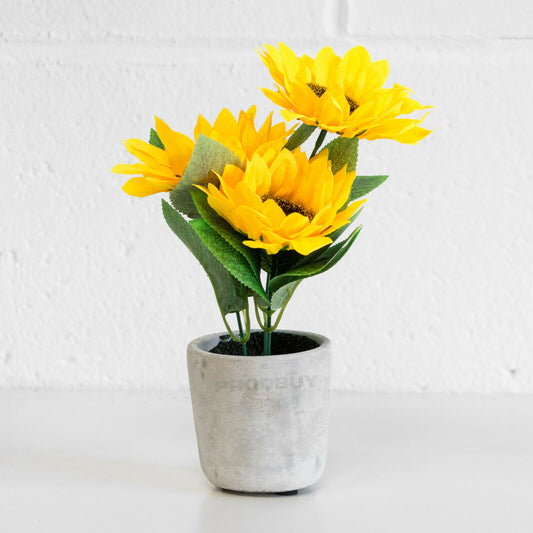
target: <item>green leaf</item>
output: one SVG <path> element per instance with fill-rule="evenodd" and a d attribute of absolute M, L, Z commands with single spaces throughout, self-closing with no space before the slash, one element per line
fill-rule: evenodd
<path fill-rule="evenodd" d="M 303 256 L 295 251 L 293 250 L 281 250 L 276 256 L 276 271 L 277 275 L 280 275 L 295 268 L 299 264 L 310 256 Z M 268 269 L 267 272 L 271 272 Z"/>
<path fill-rule="evenodd" d="M 242 168 L 242 163 L 238 157 L 226 147 L 220 143 L 201 134 L 197 140 L 190 160 L 181 179 L 176 187 L 170 192 L 170 199 L 173 206 L 182 213 L 191 218 L 198 218 L 199 215 L 190 193 L 195 184 L 207 185 L 209 182 L 217 184 L 219 180 L 216 174 L 222 174 L 226 164 L 230 164 L 238 166 Z"/>
<path fill-rule="evenodd" d="M 349 238 L 342 242 L 331 245 L 323 252 L 322 256 L 318 256 L 312 263 L 302 264 L 294 269 L 281 275 L 275 277 L 270 281 L 269 288 L 272 294 L 274 294 L 283 287 L 288 284 L 325 272 L 331 268 L 344 256 L 359 234 L 361 230 L 361 225 L 352 232 Z"/>
<path fill-rule="evenodd" d="M 234 230 L 232 226 L 224 219 L 220 216 L 209 206 L 206 194 L 197 189 L 190 192 L 199 214 L 207 223 L 239 253 L 244 256 L 255 274 L 259 277 L 259 252 L 243 244 L 243 240 L 247 238 L 240 233 Z"/>
<path fill-rule="evenodd" d="M 258 274 L 253 271 L 245 257 L 240 253 L 222 237 L 203 219 L 199 218 L 191 221 L 190 224 L 205 245 L 227 271 L 240 282 L 262 298 L 267 300 L 268 298 L 263 288 Z"/>
<path fill-rule="evenodd" d="M 271 300 L 269 306 L 266 301 L 256 296 L 255 298 L 255 302 L 258 307 L 264 311 L 267 312 L 277 311 L 286 305 L 287 301 L 291 298 L 299 284 L 300 284 L 301 280 L 298 280 L 288 283 L 277 290 L 271 296 Z"/>
<path fill-rule="evenodd" d="M 271 274 L 272 264 L 272 256 L 268 254 L 265 250 L 260 250 L 260 268 L 266 272 Z"/>
<path fill-rule="evenodd" d="M 359 141 L 357 137 L 348 138 L 342 137 L 338 137 L 323 148 L 328 150 L 328 158 L 332 163 L 332 171 L 334 175 L 345 166 L 347 166 L 347 172 L 355 171 L 358 157 L 358 143 Z"/>
<path fill-rule="evenodd" d="M 150 131 L 149 145 L 150 144 L 164 150 L 165 148 L 159 136 L 156 131 L 152 128 Z"/>
<path fill-rule="evenodd" d="M 273 293 L 271 299 L 271 309 L 274 311 L 282 308 L 286 303 L 290 299 L 294 293 L 301 280 L 297 280 L 289 283 L 283 286 Z"/>
<path fill-rule="evenodd" d="M 349 228 L 351 227 L 351 225 L 358 217 L 363 210 L 364 209 L 364 205 L 363 205 L 354 213 L 350 219 L 349 223 L 341 227 L 332 233 L 328 235 L 334 242 Z"/>
<path fill-rule="evenodd" d="M 285 148 L 291 151 L 303 144 L 312 134 L 316 128 L 316 126 L 307 125 L 302 123 L 296 130 L 289 138 L 284 148 Z"/>
<path fill-rule="evenodd" d="M 247 308 L 248 289 L 230 274 L 222 265 L 203 242 L 189 223 L 163 199 L 162 206 L 164 218 L 171 229 L 182 241 L 198 260 L 206 272 L 213 287 L 220 310 L 225 315 L 229 313 L 240 311 Z"/>
<path fill-rule="evenodd" d="M 269 287 L 272 294 L 274 294 L 284 286 L 290 283 L 310 277 L 319 274 L 324 269 L 327 264 L 328 260 L 322 260 L 300 266 L 282 275 L 277 276 L 271 279 Z"/>
<path fill-rule="evenodd" d="M 376 188 L 380 185 L 385 182 L 388 177 L 387 175 L 377 175 L 375 176 L 356 176 L 352 186 L 348 201 L 350 202 L 364 196 Z"/>
<path fill-rule="evenodd" d="M 329 270 L 342 259 L 351 247 L 360 233 L 362 226 L 358 226 L 350 235 L 346 240 L 340 243 L 335 244 L 331 248 L 338 246 L 334 253 L 328 260 L 326 266 L 319 273 L 323 273 Z"/>

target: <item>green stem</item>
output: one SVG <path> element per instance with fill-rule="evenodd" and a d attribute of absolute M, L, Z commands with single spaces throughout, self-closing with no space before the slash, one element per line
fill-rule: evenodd
<path fill-rule="evenodd" d="M 288 298 L 286 300 L 282 307 L 278 312 L 278 317 L 277 315 L 276 321 L 272 327 L 272 331 L 273 330 L 277 329 L 278 326 L 286 308 L 296 289 L 300 283 L 302 281 L 298 281 L 290 293 Z"/>
<path fill-rule="evenodd" d="M 273 313 L 271 305 L 272 294 L 270 288 L 270 283 L 271 279 L 276 277 L 277 273 L 278 261 L 277 256 L 273 254 L 270 273 L 267 273 L 266 287 L 266 291 L 268 299 L 268 307 L 263 313 L 265 317 L 265 321 L 263 329 L 263 355 L 271 355 L 271 338 L 272 332 L 275 328 L 272 327 L 272 317 Z"/>
<path fill-rule="evenodd" d="M 243 329 L 240 314 L 239 310 L 238 312 L 237 310 L 236 314 L 239 331 L 240 337 L 242 340 L 245 337 Z M 241 341 L 242 351 L 244 356 L 245 356 L 249 355 L 247 354 L 246 341 L 242 342 Z"/>
<path fill-rule="evenodd" d="M 219 307 L 224 324 L 229 335 L 234 341 L 242 345 L 247 343 L 250 337 L 251 331 L 251 325 L 250 321 L 248 301 L 247 300 L 244 312 L 245 329 L 243 333 L 242 324 L 240 320 L 239 312 L 237 312 L 237 319 L 239 327 L 240 336 L 238 337 L 233 333 L 232 329 L 226 320 L 226 316 Z"/>
<path fill-rule="evenodd" d="M 270 300 L 271 302 L 271 295 L 269 286 L 271 277 L 271 273 L 267 273 L 266 290 L 268 298 L 268 307 L 266 313 L 266 320 L 265 329 L 263 332 L 263 356 L 271 355 L 271 333 L 270 329 L 271 325 L 271 313 L 272 315 Z M 273 273 L 273 267 L 272 270 Z"/>
<path fill-rule="evenodd" d="M 254 306 L 256 319 L 261 329 L 264 330 L 266 326 L 265 325 L 266 322 L 262 322 L 259 313 L 259 309 L 258 305 L 254 302 Z"/>
<path fill-rule="evenodd" d="M 222 318 L 224 322 L 226 329 L 230 337 L 235 341 L 239 343 L 241 343 L 241 339 L 234 334 L 231 328 L 226 319 L 224 314 L 222 314 Z"/>
<path fill-rule="evenodd" d="M 312 154 L 311 153 L 310 159 L 315 156 L 322 144 L 326 136 L 327 132 L 326 130 L 320 130 L 320 133 L 318 137 L 314 148 Z"/>
<path fill-rule="evenodd" d="M 316 127 L 305 124 L 301 124 L 296 130 L 288 139 L 286 145 L 283 147 L 291 151 L 295 149 L 305 142 L 312 134 Z"/>

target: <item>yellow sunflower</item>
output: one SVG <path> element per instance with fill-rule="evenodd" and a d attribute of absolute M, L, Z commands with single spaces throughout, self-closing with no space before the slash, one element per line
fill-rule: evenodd
<path fill-rule="evenodd" d="M 141 175 L 131 179 L 123 186 L 123 190 L 130 195 L 142 197 L 156 193 L 171 191 L 180 180 L 191 157 L 195 144 L 190 138 L 183 134 L 172 130 L 164 121 L 155 116 L 156 131 L 164 146 L 164 150 L 138 139 L 130 139 L 124 142 L 127 150 L 141 161 L 141 163 L 116 165 L 111 171 L 120 174 Z M 252 106 L 247 112 L 241 111 L 237 120 L 228 109 L 223 109 L 219 114 L 213 126 L 200 114 L 193 134 L 196 141 L 201 133 L 223 144 L 239 157 L 245 164 L 256 152 L 263 156 L 266 152 L 279 151 L 285 145 L 287 136 L 295 129 L 287 130 L 285 123 L 272 125 L 272 112 L 259 129 L 255 128 L 256 107 Z"/>
<path fill-rule="evenodd" d="M 194 146 L 194 142 L 186 136 L 169 128 L 167 124 L 155 116 L 156 131 L 165 148 L 164 150 L 138 139 L 130 139 L 124 142 L 127 150 L 141 161 L 141 163 L 116 165 L 112 170 L 114 173 L 143 176 L 130 179 L 123 187 L 124 192 L 133 196 L 144 197 L 155 193 L 171 191 L 179 181 L 190 159 Z"/>
<path fill-rule="evenodd" d="M 273 77 L 277 90 L 262 89 L 267 97 L 282 108 L 281 114 L 285 120 L 299 119 L 307 125 L 318 125 L 322 129 L 348 137 L 358 137 L 372 140 L 383 138 L 393 139 L 402 143 L 414 144 L 429 134 L 429 130 L 419 127 L 426 115 L 419 119 L 396 118 L 400 116 L 429 108 L 409 98 L 410 90 L 397 84 L 390 88 L 382 88 L 389 74 L 388 62 L 384 59 L 372 62 L 369 53 L 361 46 L 354 47 L 341 58 L 329 47 L 322 49 L 314 59 L 306 55 L 299 57 L 286 45 L 279 43 L 279 50 L 270 45 L 265 45 L 265 50 L 259 50 L 260 56 Z"/>
<path fill-rule="evenodd" d="M 350 218 L 366 200 L 356 201 L 345 207 L 356 172 L 346 172 L 346 167 L 333 175 L 326 150 L 309 160 L 304 152 L 285 149 L 273 156 L 264 158 L 255 153 L 245 170 L 227 164 L 220 179 L 220 185 L 197 186 L 208 194 L 208 204 L 238 231 L 249 237 L 244 242 L 248 247 L 265 249 L 268 254 L 275 254 L 285 247 L 305 256 L 333 241 L 328 235 L 350 222 Z"/>
<path fill-rule="evenodd" d="M 285 122 L 272 125 L 273 112 L 271 112 L 260 128 L 256 130 L 255 125 L 256 106 L 252 106 L 247 112 L 241 111 L 237 121 L 228 109 L 224 109 L 220 112 L 213 126 L 200 114 L 194 132 L 195 140 L 202 134 L 219 142 L 231 150 L 245 164 L 256 153 L 262 156 L 268 153 L 279 152 L 286 143 L 288 135 L 294 131 L 295 126 L 287 130 Z"/>

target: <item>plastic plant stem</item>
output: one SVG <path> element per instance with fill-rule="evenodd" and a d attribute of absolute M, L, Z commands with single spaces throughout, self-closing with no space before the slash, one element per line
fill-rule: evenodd
<path fill-rule="evenodd" d="M 289 296 L 281 308 L 278 312 L 278 315 L 274 324 L 271 328 L 273 332 L 278 326 L 286 308 L 296 289 L 301 281 L 301 280 L 297 282 Z"/>
<path fill-rule="evenodd" d="M 262 330 L 268 332 L 272 332 L 276 330 L 278 326 L 286 308 L 296 289 L 301 282 L 301 280 L 296 283 L 296 284 L 290 293 L 283 305 L 279 310 L 275 320 L 274 324 L 267 328 L 267 312 L 260 310 L 263 314 L 263 322 L 261 319 L 259 312 L 260 308 L 255 303 L 254 307 L 256 319 L 259 325 Z M 275 315 L 273 311 L 271 316 Z"/>
<path fill-rule="evenodd" d="M 326 130 L 321 130 L 318 137 L 310 158 L 310 159 L 315 156 L 322 144 L 326 136 L 327 132 Z"/>
<path fill-rule="evenodd" d="M 244 310 L 245 328 L 245 332 L 243 337 L 242 333 L 240 337 L 238 337 L 234 334 L 226 319 L 225 315 L 221 310 L 221 315 L 227 331 L 230 337 L 235 341 L 240 344 L 248 342 L 251 332 L 249 312 L 248 303 Z"/>
<path fill-rule="evenodd" d="M 241 312 L 236 312 L 237 321 L 239 330 L 240 338 L 243 339 L 244 337 L 244 333 L 241 320 L 240 313 Z M 241 342 L 243 356 L 249 355 L 247 354 L 246 341 L 245 342 Z"/>
<path fill-rule="evenodd" d="M 263 333 L 263 356 L 271 355 L 271 329 L 270 331 L 271 323 L 271 306 L 270 302 L 271 296 L 269 287 L 271 276 L 270 272 L 267 275 L 266 288 L 267 286 L 267 295 L 269 299 L 268 306 L 265 316 L 266 321 L 265 326 Z"/>
<path fill-rule="evenodd" d="M 263 313 L 266 314 L 266 322 L 263 334 L 263 355 L 271 355 L 271 334 L 273 330 L 271 321 L 273 312 L 271 308 L 271 304 L 272 294 L 270 288 L 270 280 L 277 275 L 277 258 L 275 254 L 272 257 L 271 271 L 267 274 L 266 287 L 266 291 L 268 298 L 268 306 L 266 312 Z"/>
<path fill-rule="evenodd" d="M 262 330 L 265 330 L 266 326 L 264 321 L 263 323 L 259 314 L 259 308 L 255 302 L 254 301 L 254 306 L 256 319 L 259 325 Z M 265 316 L 264 312 L 263 315 L 264 316 Z"/>
<path fill-rule="evenodd" d="M 295 149 L 304 143 L 312 134 L 316 127 L 317 126 L 310 126 L 302 123 L 294 132 L 288 139 L 286 145 L 283 147 L 291 151 Z"/>

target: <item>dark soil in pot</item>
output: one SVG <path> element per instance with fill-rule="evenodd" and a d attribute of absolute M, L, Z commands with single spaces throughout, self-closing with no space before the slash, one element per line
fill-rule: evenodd
<path fill-rule="evenodd" d="M 290 333 L 274 331 L 272 335 L 271 347 L 272 355 L 277 355 L 301 352 L 313 349 L 318 347 L 319 343 L 308 337 Z M 209 351 L 213 353 L 231 355 L 242 355 L 242 346 L 231 338 L 228 334 L 220 337 L 219 343 Z M 249 356 L 260 356 L 263 352 L 263 331 L 258 332 L 252 332 L 251 336 L 246 345 Z"/>

